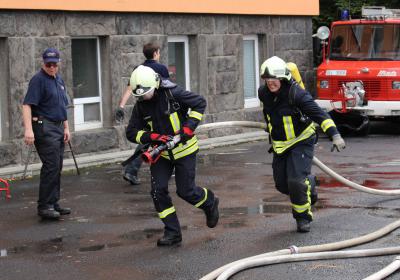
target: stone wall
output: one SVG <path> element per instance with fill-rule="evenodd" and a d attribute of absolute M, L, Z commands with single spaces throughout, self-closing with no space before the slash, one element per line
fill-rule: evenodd
<path fill-rule="evenodd" d="M 243 84 L 243 35 L 257 35 L 259 40 L 259 63 L 273 55 L 277 55 L 288 61 L 296 62 L 309 89 L 313 85 L 312 56 L 311 17 L 263 16 L 219 15 L 131 13 L 97 13 L 22 11 L 10 11 L 2 10 L 0 14 L 0 74 L 1 130 L 2 140 L 0 144 L 0 166 L 21 163 L 27 149 L 22 142 L 23 134 L 21 106 L 30 79 L 40 67 L 42 51 L 49 46 L 53 46 L 61 50 L 62 62 L 60 73 L 66 83 L 68 90 L 72 88 L 71 38 L 82 36 L 97 36 L 100 40 L 102 73 L 103 129 L 73 132 L 73 142 L 77 154 L 130 148 L 131 144 L 126 141 L 124 133 L 124 126 L 118 126 L 114 119 L 114 112 L 134 66 L 143 62 L 142 48 L 144 43 L 155 40 L 162 46 L 161 63 L 168 64 L 168 35 L 184 35 L 189 37 L 190 67 L 190 80 L 191 90 L 206 97 L 208 105 L 204 122 L 235 120 L 263 120 L 260 108 L 244 109 Z M 230 130 L 215 132 L 211 132 L 209 136 L 231 133 Z M 69 120 L 73 131 L 73 111 L 69 110 Z M 132 109 L 133 97 L 128 103 L 127 110 Z M 69 93 L 73 99 L 74 91 L 69 90 Z"/>

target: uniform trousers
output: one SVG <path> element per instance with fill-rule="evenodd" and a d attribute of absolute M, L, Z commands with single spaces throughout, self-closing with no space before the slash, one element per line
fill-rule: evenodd
<path fill-rule="evenodd" d="M 316 139 L 315 135 L 297 144 L 289 150 L 280 155 L 274 153 L 272 166 L 274 179 L 277 190 L 284 194 L 289 195 L 291 201 L 293 217 L 296 219 L 304 219 L 312 221 L 311 205 L 314 204 L 312 193 L 316 194 L 316 183 L 315 176 L 311 174 L 312 161 L 314 154 L 314 146 Z"/>
<path fill-rule="evenodd" d="M 164 224 L 165 232 L 180 235 L 181 231 L 179 221 L 168 190 L 168 182 L 175 167 L 175 172 L 176 192 L 179 197 L 191 204 L 203 210 L 206 210 L 211 208 L 214 202 L 214 196 L 213 192 L 207 189 L 199 187 L 195 184 L 196 162 L 196 153 L 194 153 L 176 160 L 171 161 L 162 157 L 154 164 L 152 164 L 150 168 L 151 172 L 151 195 L 157 212 L 159 216 Z"/>
<path fill-rule="evenodd" d="M 58 202 L 60 198 L 60 179 L 63 162 L 64 148 L 64 131 L 63 122 L 53 122 L 43 119 L 44 120 L 34 121 L 32 125 L 35 139 L 34 144 L 38 154 L 42 162 L 42 165 L 40 173 L 38 208 L 40 210 L 58 207 Z"/>

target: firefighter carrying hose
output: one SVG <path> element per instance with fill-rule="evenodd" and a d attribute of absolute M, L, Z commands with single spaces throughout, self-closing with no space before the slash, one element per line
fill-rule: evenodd
<path fill-rule="evenodd" d="M 195 175 L 196 155 L 198 151 L 198 141 L 193 132 L 201 120 L 206 107 L 206 100 L 201 96 L 185 90 L 168 80 L 162 78 L 150 68 L 140 64 L 132 73 L 130 80 L 133 95 L 137 98 L 127 129 L 126 134 L 129 141 L 141 144 L 161 145 L 171 141 L 174 135 L 180 134 L 181 142 L 172 149 L 163 151 L 159 159 L 150 166 L 151 174 L 151 194 L 157 212 L 164 225 L 164 236 L 157 241 L 157 246 L 169 246 L 180 243 L 182 239 L 181 230 L 176 211 L 168 191 L 168 182 L 175 168 L 175 178 L 178 196 L 198 208 L 202 209 L 205 213 L 207 226 L 212 228 L 217 225 L 219 217 L 218 206 L 219 200 L 211 190 L 195 186 Z"/>
<path fill-rule="evenodd" d="M 263 113 L 266 121 L 273 153 L 273 176 L 277 190 L 284 194 L 289 195 L 291 202 L 293 216 L 296 220 L 298 232 L 310 232 L 310 223 L 313 218 L 311 207 L 317 200 L 316 179 L 311 173 L 312 160 L 314 152 L 314 145 L 317 139 L 313 121 L 317 123 L 333 142 L 332 149 L 339 151 L 345 148 L 345 143 L 338 131 L 333 121 L 314 101 L 310 93 L 306 91 L 294 81 L 286 63 L 279 57 L 273 56 L 265 61 L 261 66 L 260 76 L 266 83 L 258 89 L 258 96 L 263 105 Z"/>

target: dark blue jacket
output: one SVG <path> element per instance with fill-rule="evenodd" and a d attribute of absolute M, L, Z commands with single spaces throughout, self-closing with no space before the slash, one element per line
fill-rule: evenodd
<path fill-rule="evenodd" d="M 147 66 L 153 69 L 156 73 L 160 74 L 162 78 L 170 78 L 168 70 L 166 66 L 160 63 L 155 60 L 149 59 L 147 59 L 147 61 L 146 59 L 142 65 Z"/>
<path fill-rule="evenodd" d="M 31 105 L 32 113 L 32 117 L 37 117 L 41 116 L 52 121 L 63 121 L 67 120 L 67 108 L 68 102 L 64 80 L 62 80 L 60 76 L 53 77 L 49 75 L 42 69 L 33 76 L 29 83 L 28 90 L 23 102 L 24 105 Z"/>

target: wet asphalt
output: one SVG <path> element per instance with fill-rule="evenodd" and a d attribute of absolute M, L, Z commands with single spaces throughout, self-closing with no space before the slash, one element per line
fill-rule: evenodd
<path fill-rule="evenodd" d="M 42 221 L 36 214 L 36 203 L 38 190 L 38 178 L 10 182 L 12 190 L 12 199 L 8 201 L 0 194 L 0 279 L 133 279 L 137 280 L 154 279 L 198 279 L 220 266 L 242 258 L 286 248 L 292 245 L 301 246 L 313 245 L 349 239 L 372 232 L 400 218 L 399 198 L 372 195 L 358 192 L 342 185 L 321 172 L 317 167 L 312 167 L 321 182 L 319 189 L 319 200 L 314 209 L 314 220 L 310 234 L 296 233 L 288 198 L 275 189 L 271 170 L 272 155 L 267 153 L 267 145 L 263 142 L 253 142 L 244 144 L 202 151 L 198 154 L 197 185 L 212 189 L 220 199 L 220 222 L 214 230 L 206 227 L 204 213 L 179 199 L 175 193 L 174 179 L 170 183 L 170 190 L 182 226 L 183 240 L 181 247 L 159 248 L 154 244 L 162 234 L 163 228 L 153 207 L 149 192 L 150 186 L 149 167 L 144 165 L 140 172 L 141 185 L 132 186 L 122 179 L 120 164 L 113 164 L 83 169 L 79 177 L 73 171 L 63 174 L 61 206 L 72 207 L 73 213 L 56 222 Z M 328 139 L 321 137 L 316 149 L 316 156 L 327 165 L 354 182 L 375 188 L 399 188 L 400 167 L 399 124 L 386 124 L 378 123 L 373 128 L 369 137 L 346 137 L 347 149 L 339 153 L 331 153 Z M 396 256 L 384 256 L 341 260 L 313 261 L 258 267 L 235 275 L 230 279 L 361 279 L 381 269 L 392 261 Z M 353 248 L 358 249 L 397 246 L 400 240 L 399 229 L 376 241 Z M 399 272 L 386 279 L 400 279 Z"/>

